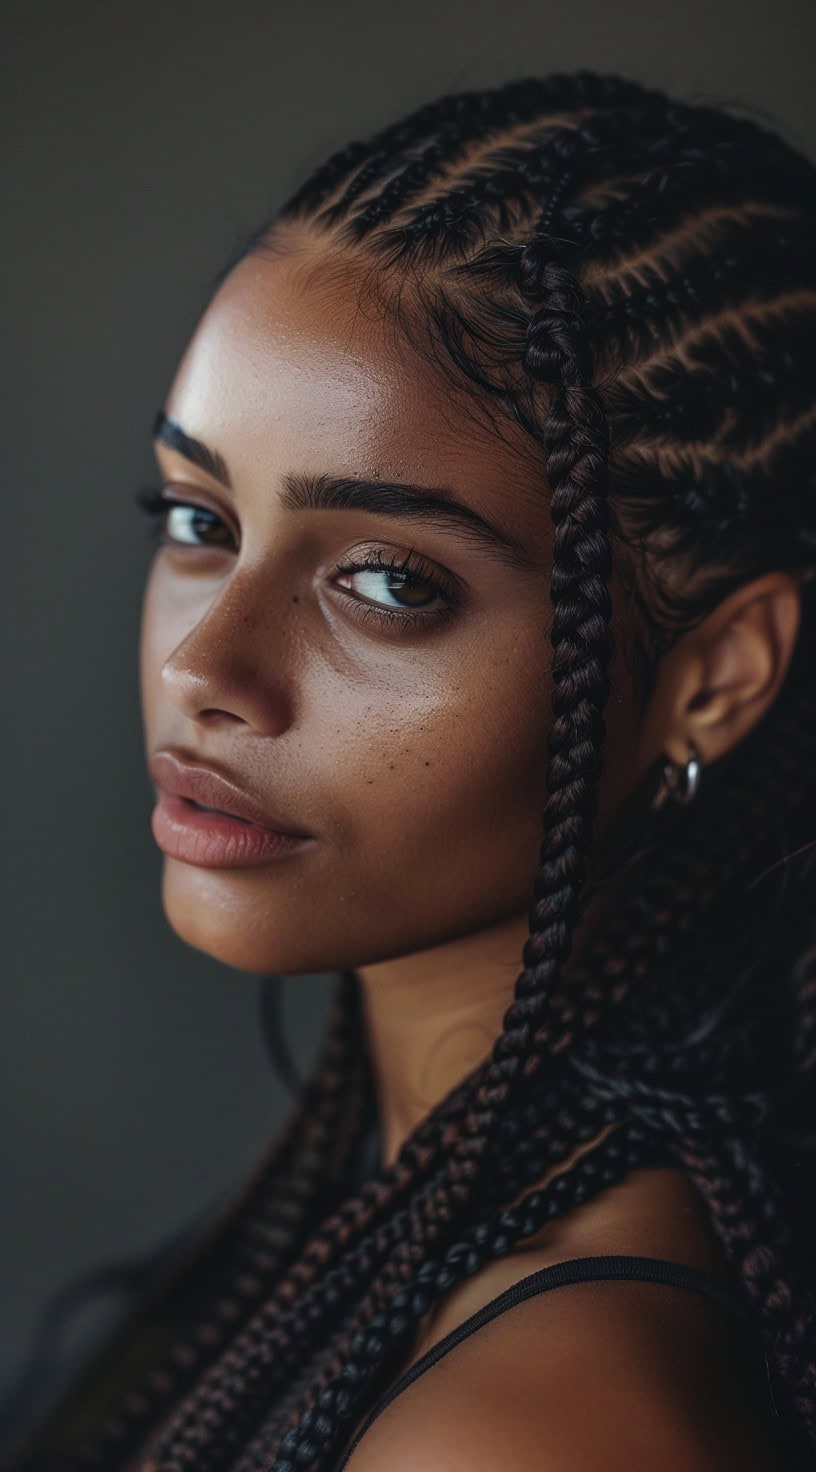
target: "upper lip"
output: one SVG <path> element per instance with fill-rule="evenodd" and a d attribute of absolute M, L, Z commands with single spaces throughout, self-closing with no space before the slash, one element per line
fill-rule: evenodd
<path fill-rule="evenodd" d="M 231 781 L 204 764 L 191 764 L 182 760 L 166 748 L 154 753 L 149 760 L 148 769 L 152 780 L 166 791 L 216 809 L 231 816 L 236 816 L 273 831 L 297 837 L 311 836 L 270 813 Z"/>

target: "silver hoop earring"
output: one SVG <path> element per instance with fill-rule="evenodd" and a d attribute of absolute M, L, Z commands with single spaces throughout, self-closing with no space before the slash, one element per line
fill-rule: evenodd
<path fill-rule="evenodd" d="M 670 799 L 681 804 L 686 804 L 691 801 L 699 788 L 702 765 L 699 750 L 693 742 L 689 741 L 689 756 L 685 764 L 678 764 L 668 760 L 664 765 L 660 784 L 651 803 L 651 809 L 655 811 L 660 809 L 666 801 Z"/>

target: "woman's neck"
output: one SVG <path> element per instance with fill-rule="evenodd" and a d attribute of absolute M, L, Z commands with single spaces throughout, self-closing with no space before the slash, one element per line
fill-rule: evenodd
<path fill-rule="evenodd" d="M 523 965 L 522 950 L 530 930 L 526 910 L 486 929 L 418 953 L 357 968 L 369 1049 L 374 1074 L 384 1163 L 393 1163 L 403 1142 L 423 1117 L 455 1086 L 486 1058 L 503 1027 L 504 1016 L 513 999 L 515 983 Z M 562 973 L 569 971 L 586 927 L 593 918 L 588 910 L 574 936 L 573 948 Z"/>
<path fill-rule="evenodd" d="M 359 977 L 368 1044 L 377 1094 L 383 1163 L 394 1162 L 405 1139 L 423 1117 L 487 1057 L 503 1027 L 504 1016 L 513 999 L 516 980 L 523 968 L 523 949 L 529 934 L 528 909 L 491 926 L 424 951 L 356 968 Z M 560 983 L 567 979 L 607 909 L 615 905 L 616 884 L 647 835 L 645 820 L 662 763 L 655 762 L 644 780 L 615 798 L 614 823 L 604 813 L 598 817 L 598 831 L 587 868 L 589 884 L 585 887 L 581 917 L 573 930 L 569 956 L 561 968 Z"/>
<path fill-rule="evenodd" d="M 509 919 L 489 929 L 421 952 L 358 968 L 369 1047 L 377 1091 L 383 1159 L 387 1164 L 395 1159 L 405 1138 L 434 1105 L 486 1056 L 502 1026 L 502 1018 L 512 1000 L 515 982 L 521 968 L 521 952 L 528 929 L 526 915 Z"/>

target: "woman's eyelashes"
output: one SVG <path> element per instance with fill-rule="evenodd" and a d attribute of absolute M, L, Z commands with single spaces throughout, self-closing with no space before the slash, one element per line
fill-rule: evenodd
<path fill-rule="evenodd" d="M 428 627 L 450 616 L 461 599 L 456 578 L 428 561 L 412 547 L 407 552 L 368 543 L 360 545 L 335 562 L 329 581 L 331 588 L 341 596 L 350 613 L 361 622 L 377 621 L 386 628 L 400 629 Z M 150 539 L 160 547 L 218 549 L 236 546 L 231 531 L 219 515 L 207 508 L 166 494 L 156 487 L 136 492 L 135 502 L 151 520 Z"/>
<path fill-rule="evenodd" d="M 222 518 L 212 511 L 199 505 L 168 496 L 155 487 L 136 492 L 135 503 L 152 519 L 149 531 L 150 539 L 160 546 L 224 547 L 229 545 L 232 535 Z"/>
<path fill-rule="evenodd" d="M 350 595 L 361 606 L 357 616 L 364 619 L 374 616 L 393 627 L 401 623 L 428 624 L 450 616 L 458 601 L 451 578 L 445 576 L 412 548 L 405 553 L 374 546 L 359 549 L 335 565 L 334 587 Z"/>

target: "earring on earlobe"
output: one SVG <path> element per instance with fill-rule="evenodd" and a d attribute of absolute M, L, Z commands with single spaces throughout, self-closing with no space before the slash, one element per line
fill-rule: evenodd
<path fill-rule="evenodd" d="M 700 753 L 694 742 L 689 740 L 689 756 L 685 764 L 667 761 L 664 765 L 660 784 L 650 805 L 653 811 L 659 810 L 668 799 L 683 804 L 690 802 L 699 788 L 702 765 Z"/>

